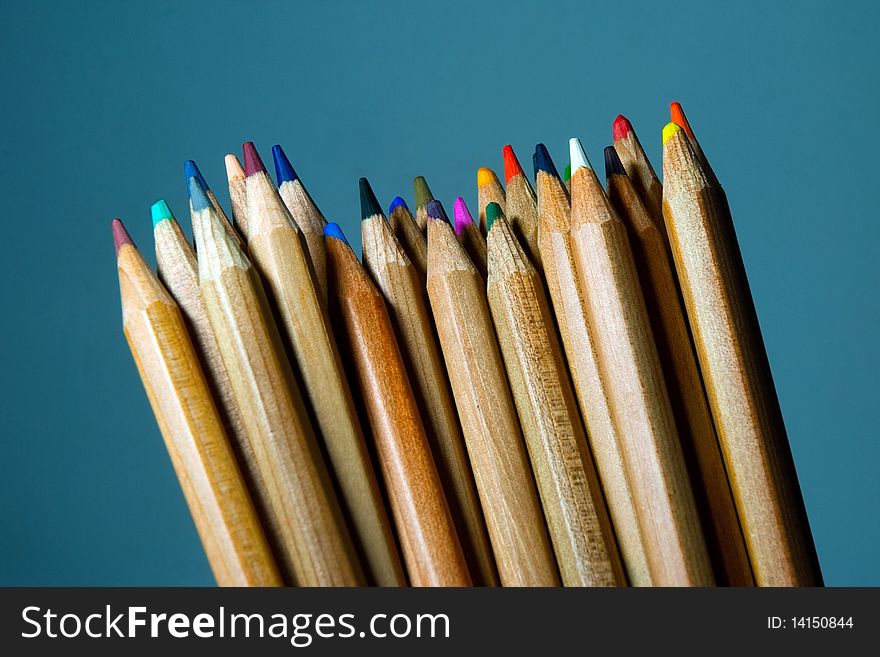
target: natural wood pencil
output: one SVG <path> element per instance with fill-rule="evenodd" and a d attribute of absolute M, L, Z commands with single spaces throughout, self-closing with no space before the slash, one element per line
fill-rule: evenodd
<path fill-rule="evenodd" d="M 391 225 L 395 235 L 417 272 L 422 286 L 425 284 L 427 268 L 427 244 L 425 236 L 419 228 L 404 199 L 397 195 L 392 201 L 389 208 L 388 220 Z"/>
<path fill-rule="evenodd" d="M 364 584 L 364 578 L 345 525 L 301 396 L 286 357 L 256 270 L 226 231 L 196 177 L 190 178 L 190 199 L 193 210 L 193 227 L 198 253 L 200 286 L 204 303 L 245 422 L 246 431 L 266 488 L 255 492 L 270 511 L 269 528 L 286 579 L 302 586 L 340 585 L 349 586 Z"/>
<path fill-rule="evenodd" d="M 558 586 L 560 582 L 556 564 L 487 303 L 484 278 L 479 275 L 447 222 L 428 218 L 429 265 L 427 287 L 441 344 L 501 581 L 504 586 Z"/>
<path fill-rule="evenodd" d="M 322 303 L 326 304 L 327 296 L 326 259 L 323 230 L 326 220 L 296 173 L 280 145 L 274 145 L 272 151 L 279 194 L 291 217 L 298 227 L 305 241 Z"/>
<path fill-rule="evenodd" d="M 497 574 L 473 476 L 466 452 L 460 427 L 425 294 L 413 267 L 394 235 L 366 178 L 360 178 L 360 189 L 362 224 L 363 263 L 384 298 L 417 403 L 439 475 L 473 581 L 477 586 L 497 585 Z M 426 208 L 429 220 L 437 202 L 431 201 Z"/>
<path fill-rule="evenodd" d="M 536 173 L 539 221 L 539 242 L 546 280 L 573 383 L 620 550 L 629 581 L 633 586 L 651 586 L 651 580 L 645 545 L 642 537 L 635 503 L 627 476 L 618 433 L 614 423 L 606 384 L 600 371 L 596 341 L 587 320 L 588 312 L 585 296 L 579 285 L 570 238 L 570 205 L 549 155 L 542 152 L 542 162 L 547 161 Z"/>
<path fill-rule="evenodd" d="M 726 199 L 712 184 L 712 177 L 701 166 L 692 141 L 674 122 L 667 125 L 663 134 L 664 214 L 676 267 L 710 404 L 757 585 L 766 586 L 821 586 L 822 578 L 784 424 Z"/>
<path fill-rule="evenodd" d="M 602 493 L 594 467 L 544 291 L 543 283 L 530 263 L 498 205 L 490 204 L 487 208 L 489 272 L 488 281 L 488 301 L 508 375 L 563 583 L 567 586 L 604 586 L 623 585 L 626 581 Z"/>
<path fill-rule="evenodd" d="M 463 198 L 459 197 L 455 200 L 454 208 L 455 233 L 477 270 L 485 280 L 487 273 L 487 254 L 485 238 L 473 220 Z"/>
<path fill-rule="evenodd" d="M 503 149 L 503 154 L 506 184 L 504 213 L 513 227 L 520 244 L 525 251 L 531 263 L 540 274 L 542 270 L 538 240 L 538 227 L 537 202 L 535 194 L 511 146 L 507 144 Z"/>
<path fill-rule="evenodd" d="M 343 505 L 358 547 L 364 558 L 371 581 L 386 586 L 403 584 L 402 571 L 365 441 L 323 300 L 314 282 L 314 272 L 301 234 L 273 185 L 253 144 L 247 141 L 244 146 L 249 225 L 248 244 L 254 265 L 262 276 L 280 322 L 279 327 L 297 371 L 302 378 L 305 398 L 311 410 L 330 462 Z"/>
<path fill-rule="evenodd" d="M 607 385 L 632 493 L 635 501 L 654 585 L 712 585 L 714 580 L 654 342 L 624 225 L 613 211 L 578 139 L 571 139 L 572 190 L 571 237 L 580 285 L 587 299 L 590 326 L 594 330 L 602 375 Z"/>
<path fill-rule="evenodd" d="M 662 186 L 629 120 L 624 115 L 618 115 L 613 124 L 612 130 L 615 150 L 621 161 L 633 185 L 654 223 L 658 226 L 665 244 L 668 249 L 668 240 L 663 222 L 662 207 Z"/>
<path fill-rule="evenodd" d="M 402 357 L 384 301 L 365 270 L 358 261 L 337 224 L 329 223 L 325 227 L 330 305 L 342 325 L 348 349 L 359 383 L 360 392 L 371 427 L 377 453 L 411 584 L 415 586 L 468 586 L 472 583 L 461 547 Z"/>
<path fill-rule="evenodd" d="M 184 174 L 187 190 L 189 186 L 189 179 L 193 177 L 197 178 L 202 186 L 206 191 L 207 197 L 213 206 L 218 216 L 227 232 L 236 242 L 240 248 L 245 248 L 240 235 L 230 222 L 225 212 L 214 194 L 211 190 L 196 164 L 193 160 L 187 160 L 184 164 Z M 190 212 L 192 217 L 192 207 L 190 207 Z"/>
<path fill-rule="evenodd" d="M 489 203 L 494 202 L 498 204 L 503 212 L 506 211 L 505 196 L 505 191 L 498 178 L 495 172 L 491 168 L 482 167 L 477 171 L 478 207 L 479 228 L 483 236 L 487 235 L 485 208 Z"/>
<path fill-rule="evenodd" d="M 686 321 L 670 256 L 660 232 L 641 200 L 612 145 L 605 149 L 606 186 L 608 198 L 627 228 L 659 355 L 689 474 L 709 551 L 719 583 L 735 586 L 752 586 L 754 581 L 741 529 Z"/>
<path fill-rule="evenodd" d="M 245 241 L 248 235 L 247 210 L 246 178 L 244 170 L 238 158 L 233 154 L 226 154 L 225 162 L 230 200 L 234 224 Z"/>
<path fill-rule="evenodd" d="M 423 176 L 418 176 L 414 178 L 414 193 L 416 204 L 416 213 L 415 217 L 418 228 L 424 234 L 426 230 L 427 220 L 426 208 L 428 201 L 435 199 Z"/>
<path fill-rule="evenodd" d="M 220 586 L 281 586 L 281 578 L 229 444 L 218 413 L 177 305 L 139 254 L 120 221 L 115 219 L 112 226 L 117 258 L 124 332 L 216 580 Z"/>

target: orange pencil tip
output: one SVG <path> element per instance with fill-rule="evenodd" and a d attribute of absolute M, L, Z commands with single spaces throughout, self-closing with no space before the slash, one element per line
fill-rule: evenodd
<path fill-rule="evenodd" d="M 689 124 L 682 107 L 679 102 L 672 102 L 670 105 L 670 110 L 671 120 L 680 127 L 681 127 L 690 139 L 694 139 L 694 134 Z"/>

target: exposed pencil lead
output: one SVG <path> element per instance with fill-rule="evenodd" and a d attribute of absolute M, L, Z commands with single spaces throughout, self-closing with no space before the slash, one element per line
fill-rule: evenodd
<path fill-rule="evenodd" d="M 614 141 L 625 138 L 632 129 L 631 123 L 629 121 L 625 116 L 619 114 L 613 122 L 613 137 Z"/>
<path fill-rule="evenodd" d="M 209 207 L 213 207 L 207 197 L 206 192 L 201 182 L 197 177 L 194 176 L 189 179 L 188 187 L 190 200 L 194 211 L 200 211 Z"/>
<path fill-rule="evenodd" d="M 244 143 L 242 147 L 243 151 L 246 176 L 249 177 L 257 173 L 266 171 L 265 167 L 258 152 L 253 142 L 249 141 Z"/>
<path fill-rule="evenodd" d="M 371 217 L 376 216 L 384 217 L 383 213 L 377 199 L 367 178 L 361 177 L 359 181 L 360 202 L 362 219 L 365 220 Z"/>
<path fill-rule="evenodd" d="M 455 201 L 453 210 L 455 226 L 454 226 L 456 234 L 459 235 L 470 225 L 474 224 L 472 216 L 469 211 L 463 198 L 459 196 Z"/>
<path fill-rule="evenodd" d="M 477 182 L 479 188 L 494 182 L 499 183 L 496 173 L 490 168 L 483 167 L 478 169 L 477 176 Z"/>
<path fill-rule="evenodd" d="M 564 180 L 566 183 L 570 181 L 571 175 L 571 163 L 567 164 L 564 170 Z"/>
<path fill-rule="evenodd" d="M 184 164 L 185 181 L 188 182 L 191 177 L 196 177 L 200 182 L 203 188 L 206 190 L 210 189 L 206 181 L 195 162 L 192 160 L 187 160 Z"/>
<path fill-rule="evenodd" d="M 441 220 L 449 223 L 449 219 L 441 202 L 437 200 L 433 200 L 428 201 L 426 207 L 426 211 L 428 219 L 433 220 Z"/>
<path fill-rule="evenodd" d="M 508 182 L 515 176 L 519 174 L 524 174 L 521 166 L 510 144 L 503 147 L 503 154 L 505 174 L 505 181 Z"/>
<path fill-rule="evenodd" d="M 166 202 L 163 198 L 151 205 L 151 213 L 152 223 L 154 227 L 162 221 L 167 219 L 173 222 L 175 219 Z"/>
<path fill-rule="evenodd" d="M 426 206 L 429 201 L 433 199 L 433 195 L 427 183 L 426 179 L 422 176 L 418 176 L 413 180 L 414 191 L 416 203 L 416 207 L 419 208 Z"/>
<path fill-rule="evenodd" d="M 120 219 L 114 218 L 111 222 L 111 226 L 114 242 L 115 251 L 117 255 L 122 245 L 127 244 L 134 246 L 134 244 L 131 238 Z"/>
<path fill-rule="evenodd" d="M 535 177 L 537 178 L 538 171 L 543 171 L 554 177 L 559 178 L 558 172 L 546 147 L 543 143 L 538 143 L 536 147 L 533 159 L 535 170 Z"/>
<path fill-rule="evenodd" d="M 488 232 L 492 227 L 495 221 L 499 216 L 503 216 L 503 212 L 499 204 L 495 202 L 487 204 L 485 211 L 486 219 L 486 228 Z"/>
<path fill-rule="evenodd" d="M 673 122 L 683 129 L 686 135 L 691 139 L 695 139 L 694 134 L 691 128 L 681 105 L 677 102 L 672 102 L 670 105 L 670 109 L 671 121 Z"/>
<path fill-rule="evenodd" d="M 238 180 L 244 180 L 246 176 L 240 161 L 236 155 L 230 153 L 225 156 L 224 160 L 226 168 L 227 180 L 231 182 Z"/>
<path fill-rule="evenodd" d="M 665 145 L 682 127 L 674 122 L 669 122 L 664 127 L 662 131 L 662 144 Z"/>
<path fill-rule="evenodd" d="M 277 185 L 280 187 L 283 182 L 292 182 L 299 179 L 289 160 L 281 146 L 277 144 L 272 147 L 272 152 L 276 175 Z"/>
<path fill-rule="evenodd" d="M 572 174 L 581 168 L 587 168 L 592 169 L 592 167 L 580 141 L 578 138 L 571 138 L 569 143 L 570 145 L 570 157 Z"/>
<path fill-rule="evenodd" d="M 614 146 L 607 146 L 604 150 L 606 178 L 615 175 L 626 175 L 626 171 Z"/>
<path fill-rule="evenodd" d="M 409 209 L 405 200 L 401 196 L 396 196 L 392 201 L 389 207 L 388 215 L 391 215 L 398 207 L 402 207 L 408 211 Z"/>
<path fill-rule="evenodd" d="M 330 237 L 341 241 L 347 245 L 350 246 L 350 245 L 341 228 L 336 222 L 328 222 L 324 227 L 323 232 L 325 237 Z"/>

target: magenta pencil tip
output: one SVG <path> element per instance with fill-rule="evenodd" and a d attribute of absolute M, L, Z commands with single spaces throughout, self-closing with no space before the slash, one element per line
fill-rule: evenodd
<path fill-rule="evenodd" d="M 123 245 L 128 244 L 134 246 L 134 244 L 130 236 L 121 220 L 115 217 L 111 222 L 111 226 L 114 242 L 115 251 L 117 254 Z"/>
<path fill-rule="evenodd" d="M 456 234 L 459 235 L 470 225 L 474 223 L 470 213 L 463 198 L 458 196 L 454 204 L 454 226 Z"/>
<path fill-rule="evenodd" d="M 243 152 L 246 176 L 249 177 L 257 173 L 267 171 L 253 142 L 248 141 L 243 144 L 242 148 Z"/>

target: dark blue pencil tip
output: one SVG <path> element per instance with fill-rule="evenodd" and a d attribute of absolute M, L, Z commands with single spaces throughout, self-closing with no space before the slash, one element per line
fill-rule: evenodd
<path fill-rule="evenodd" d="M 427 218 L 434 220 L 441 220 L 449 223 L 449 220 L 445 210 L 441 202 L 437 200 L 431 200 L 427 202 L 426 210 Z"/>
<path fill-rule="evenodd" d="M 542 171 L 559 179 L 559 175 L 555 166 L 546 147 L 543 143 L 537 144 L 533 158 L 533 162 L 535 171 L 536 178 L 538 171 Z"/>
<path fill-rule="evenodd" d="M 275 168 L 277 184 L 279 186 L 285 182 L 292 182 L 299 179 L 289 160 L 281 146 L 276 144 L 272 148 L 272 152 Z"/>
<path fill-rule="evenodd" d="M 192 160 L 187 160 L 184 164 L 184 169 L 185 179 L 188 185 L 189 178 L 196 177 L 205 191 L 210 189 L 206 181 L 195 162 Z"/>
<path fill-rule="evenodd" d="M 190 200 L 194 211 L 200 211 L 212 206 L 207 197 L 205 189 L 201 180 L 195 176 L 190 176 L 188 183 L 188 188 Z"/>
<path fill-rule="evenodd" d="M 364 220 L 374 216 L 383 216 L 381 208 L 369 182 L 366 177 L 361 177 L 359 181 L 360 202 L 362 218 Z"/>
<path fill-rule="evenodd" d="M 350 246 L 340 226 L 336 223 L 332 222 L 328 222 L 324 227 L 323 232 L 325 237 L 331 237 L 341 241 L 347 245 Z"/>
<path fill-rule="evenodd" d="M 398 207 L 402 207 L 408 211 L 409 211 L 408 205 L 404 199 L 400 196 L 396 196 L 392 201 L 389 207 L 388 214 L 391 215 Z"/>

